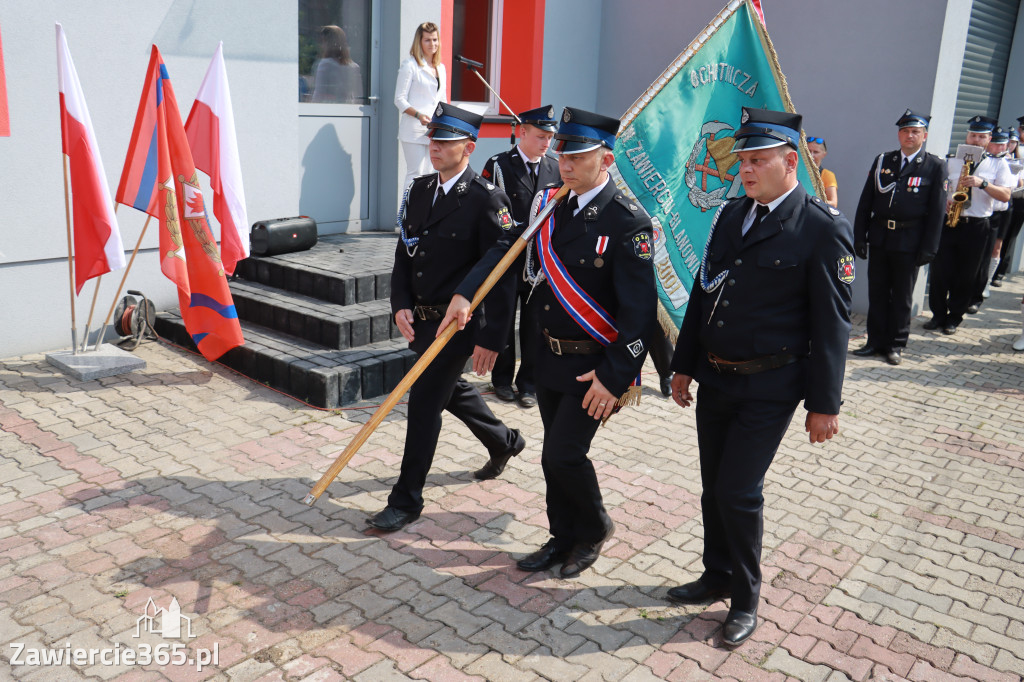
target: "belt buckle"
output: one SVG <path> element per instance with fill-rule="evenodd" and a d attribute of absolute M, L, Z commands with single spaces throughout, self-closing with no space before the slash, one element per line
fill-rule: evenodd
<path fill-rule="evenodd" d="M 891 230 L 895 230 L 896 228 L 896 221 L 890 219 L 886 221 L 887 225 L 887 229 Z"/>
<path fill-rule="evenodd" d="M 722 373 L 722 369 L 717 360 L 717 357 L 709 353 L 709 359 L 716 372 L 720 374 Z"/>
<path fill-rule="evenodd" d="M 420 320 L 425 321 L 427 320 L 426 314 L 424 308 L 421 306 L 415 306 L 414 311 L 415 314 Z"/>
<path fill-rule="evenodd" d="M 550 347 L 552 351 L 555 355 L 559 356 L 563 355 L 559 339 L 551 337 L 548 337 Z"/>

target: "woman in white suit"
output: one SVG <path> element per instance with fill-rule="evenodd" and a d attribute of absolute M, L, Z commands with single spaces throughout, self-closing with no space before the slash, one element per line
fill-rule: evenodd
<path fill-rule="evenodd" d="M 409 56 L 402 61 L 398 74 L 394 102 L 400 112 L 399 139 L 402 145 L 407 167 L 407 171 L 402 188 L 403 193 L 415 177 L 432 172 L 428 151 L 429 140 L 426 125 L 430 121 L 438 102 L 446 102 L 446 69 L 440 58 L 439 30 L 436 24 L 427 21 L 418 26 Z"/>

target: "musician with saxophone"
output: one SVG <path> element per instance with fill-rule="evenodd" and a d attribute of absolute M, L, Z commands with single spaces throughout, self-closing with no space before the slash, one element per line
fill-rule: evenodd
<path fill-rule="evenodd" d="M 929 303 L 933 316 L 923 327 L 930 330 L 941 329 L 943 334 L 953 335 L 963 320 L 974 292 L 976 277 L 983 259 L 987 257 L 986 249 L 989 233 L 989 221 L 996 203 L 1009 201 L 1013 176 L 1005 159 L 983 154 L 966 172 L 961 159 L 951 158 L 947 160 L 949 195 L 947 210 L 947 220 L 944 224 L 938 252 L 930 271 Z M 997 123 L 995 119 L 978 115 L 968 120 L 966 144 L 986 149 Z M 953 201 L 954 197 L 965 201 Z"/>
<path fill-rule="evenodd" d="M 899 365 L 909 337 L 913 293 L 919 267 L 932 261 L 938 249 L 942 226 L 946 216 L 946 166 L 939 157 L 924 151 L 930 117 L 907 109 L 897 122 L 900 149 L 879 155 L 872 166 L 860 198 L 854 221 L 855 252 L 862 258 L 868 258 L 868 281 L 869 303 L 866 344 L 852 353 L 858 357 L 885 356 L 888 364 Z"/>

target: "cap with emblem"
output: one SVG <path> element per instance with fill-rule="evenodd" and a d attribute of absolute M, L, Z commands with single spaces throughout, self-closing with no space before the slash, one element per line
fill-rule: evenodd
<path fill-rule="evenodd" d="M 930 122 L 930 116 L 916 113 L 909 109 L 906 110 L 896 123 L 899 128 L 916 127 L 927 129 Z"/>
<path fill-rule="evenodd" d="M 967 120 L 968 126 L 968 131 L 976 133 L 987 133 L 991 134 L 997 125 L 997 121 L 995 119 L 985 116 L 977 115 Z"/>
<path fill-rule="evenodd" d="M 476 140 L 483 121 L 483 116 L 460 108 L 442 101 L 437 107 L 431 120 L 427 125 L 429 135 L 432 139 L 443 140 L 460 140 L 465 139 Z"/>
<path fill-rule="evenodd" d="M 996 127 L 992 133 L 991 142 L 996 144 L 1003 143 L 1007 143 L 1009 139 L 1009 133 L 1001 127 Z"/>
<path fill-rule="evenodd" d="M 1009 140 L 1012 141 L 1018 141 L 1019 143 L 1020 137 L 1017 128 L 1010 127 L 1008 130 Z"/>
<path fill-rule="evenodd" d="M 795 113 L 742 107 L 741 125 L 734 137 L 736 141 L 731 152 L 758 150 L 788 145 L 794 149 L 798 149 L 802 116 Z"/>
<path fill-rule="evenodd" d="M 1018 123 L 1020 126 L 1024 126 L 1024 116 L 1022 116 L 1017 118 Z"/>
<path fill-rule="evenodd" d="M 541 129 L 553 132 L 555 131 L 558 123 L 554 118 L 555 111 L 553 106 L 546 105 L 541 107 L 522 112 L 517 115 L 521 123 L 532 125 Z"/>
<path fill-rule="evenodd" d="M 602 146 L 612 150 L 620 123 L 619 119 L 605 116 L 575 108 L 567 107 L 563 111 L 562 118 L 554 138 L 556 142 L 553 151 L 559 154 L 579 153 L 592 150 Z"/>

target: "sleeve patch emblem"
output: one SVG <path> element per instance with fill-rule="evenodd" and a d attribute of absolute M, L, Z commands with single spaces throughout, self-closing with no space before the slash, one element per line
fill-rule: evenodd
<path fill-rule="evenodd" d="M 481 173 L 482 177 L 489 179 L 491 176 L 490 170 L 486 168 Z"/>
<path fill-rule="evenodd" d="M 627 348 L 633 357 L 636 358 L 640 356 L 644 351 L 644 345 L 642 340 L 638 339 L 628 344 L 627 343 Z"/>
<path fill-rule="evenodd" d="M 650 260 L 652 257 L 652 252 L 650 240 L 650 236 L 644 232 L 633 236 L 633 246 L 635 255 L 644 260 Z"/>
<path fill-rule="evenodd" d="M 837 276 L 840 281 L 846 284 L 852 284 L 855 278 L 855 264 L 853 255 L 847 255 L 839 258 L 837 266 Z"/>
<path fill-rule="evenodd" d="M 501 207 L 497 214 L 498 223 L 502 230 L 508 230 L 514 225 L 508 207 Z"/>

